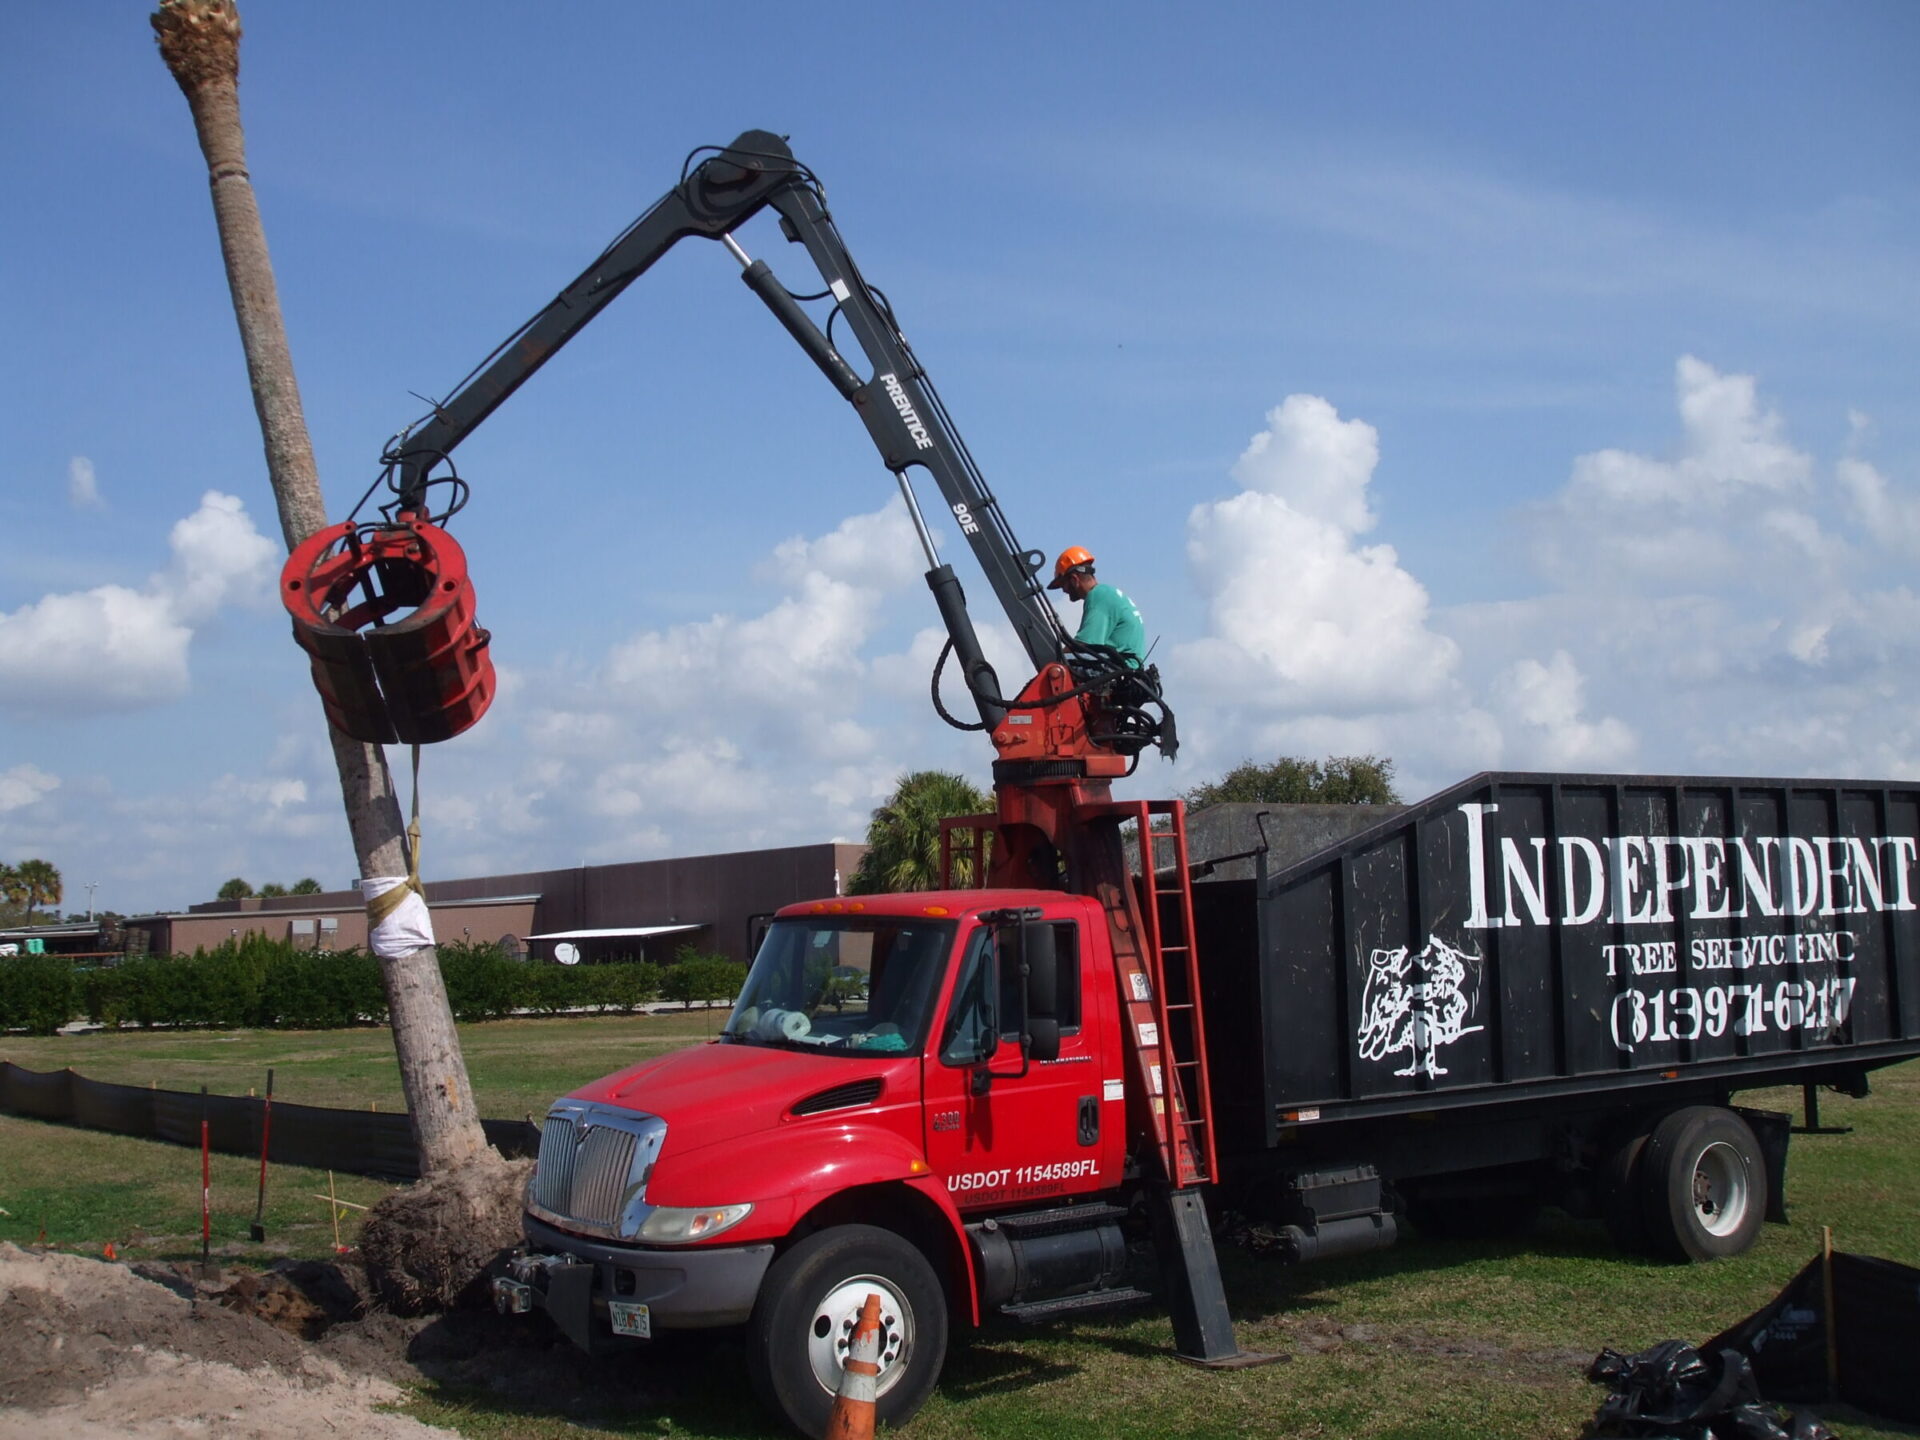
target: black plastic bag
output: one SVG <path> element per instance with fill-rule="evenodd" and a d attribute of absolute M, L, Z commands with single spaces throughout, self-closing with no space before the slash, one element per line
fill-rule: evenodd
<path fill-rule="evenodd" d="M 1588 1369 L 1589 1381 L 1607 1386 L 1611 1394 L 1603 1401 L 1587 1434 L 1594 1437 L 1629 1437 L 1633 1440 L 1836 1440 L 1832 1433 L 1814 1417 L 1783 1413 L 1761 1400 L 1747 1356 L 1731 1348 L 1706 1357 L 1686 1341 L 1671 1340 L 1630 1356 L 1604 1349 Z"/>

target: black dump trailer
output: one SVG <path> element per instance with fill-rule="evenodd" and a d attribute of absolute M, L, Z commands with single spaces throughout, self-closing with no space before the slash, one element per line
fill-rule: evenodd
<path fill-rule="evenodd" d="M 1737 1091 L 1798 1084 L 1810 1109 L 1821 1085 L 1862 1096 L 1870 1071 L 1920 1054 L 1920 787 L 1871 782 L 1483 773 L 1286 868 L 1194 885 L 1207 1040 L 1225 1203 L 1277 1226 L 1295 1259 L 1317 1258 L 1390 1244 L 1400 1216 L 1431 1233 L 1508 1233 L 1546 1202 L 1605 1221 L 1623 1247 L 1693 1260 L 1740 1252 L 1753 1243 L 1763 1218 L 1782 1220 L 1789 1116 L 1734 1106 Z"/>

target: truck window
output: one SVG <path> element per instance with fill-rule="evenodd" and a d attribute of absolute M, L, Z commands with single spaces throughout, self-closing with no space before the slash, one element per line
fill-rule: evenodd
<path fill-rule="evenodd" d="M 977 1064 L 984 1054 L 989 1015 L 1003 1042 L 1017 1043 L 1021 1027 L 1021 992 L 1016 931 L 982 927 L 972 935 L 961 969 L 940 1050 L 942 1063 L 958 1065 Z M 1081 1026 L 1081 989 L 1077 926 L 1070 922 L 1051 922 L 1045 927 L 1053 932 L 1056 949 L 1056 992 L 1052 999 L 1052 1013 L 1057 1017 L 1063 1034 L 1076 1033 Z M 987 992 L 994 966 L 989 963 L 997 935 L 1003 948 L 999 974 L 999 991 L 992 1006 L 987 1005 Z M 1035 996 L 1036 1008 L 1044 1011 L 1046 997 Z"/>
<path fill-rule="evenodd" d="M 775 921 L 769 928 L 721 1036 L 726 1041 L 843 1053 L 917 1052 L 925 1042 L 934 1005 L 944 979 L 955 930 L 954 923 L 915 918 L 822 916 Z"/>

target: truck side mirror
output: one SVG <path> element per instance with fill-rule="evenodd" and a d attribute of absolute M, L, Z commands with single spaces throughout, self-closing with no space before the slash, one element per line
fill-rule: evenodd
<path fill-rule="evenodd" d="M 1057 1059 L 1060 1051 L 1060 1027 L 1056 1019 L 1035 1017 L 1029 1020 L 1028 1055 L 1033 1062 L 1046 1063 Z"/>
<path fill-rule="evenodd" d="M 1023 1028 L 1028 1039 L 1027 1054 L 1032 1061 L 1045 1062 L 1057 1059 L 1060 1047 L 1060 1028 L 1058 1020 L 1058 971 L 1055 927 L 1047 924 L 1023 925 L 1020 932 L 1024 947 L 1025 969 L 1025 1022 Z"/>
<path fill-rule="evenodd" d="M 1028 990 L 1027 1003 L 1029 1016 L 1052 1018 L 1058 1014 L 1058 977 L 1056 935 L 1055 927 L 1047 924 L 1023 926 L 1021 935 L 1024 942 Z"/>

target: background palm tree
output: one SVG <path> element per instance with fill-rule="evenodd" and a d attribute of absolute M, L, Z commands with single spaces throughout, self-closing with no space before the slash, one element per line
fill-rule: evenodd
<path fill-rule="evenodd" d="M 263 228 L 248 174 L 237 90 L 241 25 L 233 0 L 163 0 L 150 18 L 164 60 L 186 98 L 208 170 L 218 233 L 283 534 L 290 550 L 326 524 L 326 510 L 286 337 Z M 417 1293 L 385 1291 L 385 1299 L 400 1305 L 451 1298 L 518 1228 L 518 1202 L 505 1178 L 504 1161 L 486 1144 L 433 946 L 380 961 L 402 1081 L 425 1184 L 413 1202 L 421 1209 L 453 1207 L 445 1222 L 426 1222 L 420 1233 L 437 1243 L 412 1252 L 385 1257 L 406 1267 L 406 1284 L 421 1280 Z M 348 820 L 362 877 L 401 876 L 409 873 L 401 812 L 383 751 L 329 728 Z M 368 1262 L 376 1265 L 370 1217 Z M 447 1180 L 436 1194 L 432 1181 Z"/>
<path fill-rule="evenodd" d="M 27 898 L 24 884 L 17 869 L 10 865 L 0 863 L 0 899 L 9 908 L 22 906 Z"/>
<path fill-rule="evenodd" d="M 63 898 L 63 882 L 59 870 L 44 859 L 27 859 L 14 868 L 29 916 L 43 905 L 57 906 Z"/>
<path fill-rule="evenodd" d="M 852 894 L 894 892 L 937 887 L 940 882 L 940 821 L 944 818 L 989 812 L 995 808 L 991 797 L 960 775 L 935 769 L 903 774 L 889 800 L 873 812 L 866 838 L 868 849 L 846 890 Z M 955 876 L 962 883 L 970 883 L 970 873 Z"/>

